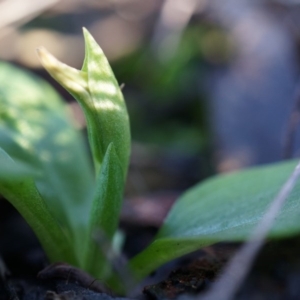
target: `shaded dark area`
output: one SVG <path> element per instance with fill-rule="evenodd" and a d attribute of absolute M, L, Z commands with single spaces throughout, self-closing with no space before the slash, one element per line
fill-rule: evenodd
<path fill-rule="evenodd" d="M 106 293 L 97 293 L 90 290 L 82 287 L 75 282 L 68 282 L 61 280 L 48 280 L 50 281 L 32 279 L 28 280 L 21 279 L 17 280 L 6 281 L 4 284 L 0 285 L 0 300 L 13 299 L 38 300 L 54 300 L 58 299 L 63 300 L 82 300 L 86 299 L 97 300 L 122 299 L 127 299 L 123 298 L 113 297 Z"/>

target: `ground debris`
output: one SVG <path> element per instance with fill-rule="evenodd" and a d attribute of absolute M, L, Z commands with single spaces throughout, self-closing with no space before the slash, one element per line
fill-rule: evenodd
<path fill-rule="evenodd" d="M 194 261 L 186 266 L 180 268 L 172 272 L 167 279 L 157 284 L 146 286 L 143 291 L 145 295 L 146 295 L 152 299 L 173 299 L 182 294 L 195 294 L 204 290 L 211 285 L 211 283 L 214 279 L 218 273 L 222 265 L 223 264 L 211 257 L 205 256 Z"/>

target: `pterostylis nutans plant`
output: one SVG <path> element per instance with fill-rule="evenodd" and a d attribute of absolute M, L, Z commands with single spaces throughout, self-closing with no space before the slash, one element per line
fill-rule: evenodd
<path fill-rule="evenodd" d="M 63 101 L 53 89 L 45 82 L 8 64 L 0 62 L 0 192 L 21 214 L 36 234 L 51 263 L 63 262 L 85 271 L 95 278 L 101 280 L 117 293 L 121 294 L 125 292 L 125 283 L 94 235 L 100 232 L 103 236 L 108 249 L 118 252 L 113 242 L 118 232 L 119 218 L 130 153 L 130 132 L 129 119 L 122 93 L 105 56 L 93 37 L 84 28 L 85 48 L 85 57 L 81 71 L 61 63 L 42 47 L 37 51 L 42 64 L 55 80 L 63 86 L 80 104 L 86 118 L 89 146 L 87 150 L 82 136 L 74 126 Z M 294 160 L 225 175 L 221 175 L 208 179 L 185 192 L 174 205 L 151 244 L 129 261 L 125 267 L 130 271 L 133 281 L 137 283 L 161 265 L 180 256 L 220 241 L 245 241 L 296 164 Z M 267 238 L 280 238 L 300 233 L 299 215 L 300 211 L 299 197 L 300 185 L 297 183 L 269 233 Z"/>
<path fill-rule="evenodd" d="M 90 201 L 90 211 L 85 228 L 85 239 L 83 254 L 79 259 L 82 267 L 95 276 L 105 277 L 107 271 L 106 258 L 93 238 L 93 233 L 100 229 L 102 234 L 108 239 L 112 241 L 118 227 L 119 217 L 123 196 L 123 189 L 126 177 L 130 152 L 130 138 L 129 119 L 122 93 L 107 60 L 99 46 L 88 32 L 84 28 L 85 46 L 85 59 L 81 70 L 74 69 L 60 62 L 43 48 L 37 50 L 42 64 L 52 77 L 60 83 L 78 102 L 82 108 L 86 118 L 89 142 L 93 161 L 95 176 L 95 182 Z"/>
<path fill-rule="evenodd" d="M 79 103 L 86 117 L 88 134 L 93 166 L 89 163 L 89 152 L 85 148 L 81 137 L 73 127 L 65 108 L 58 96 L 51 90 L 34 87 L 26 100 L 18 100 L 25 94 L 13 95 L 9 94 L 1 101 L 1 153 L 1 175 L 0 191 L 21 213 L 36 233 L 51 261 L 63 261 L 82 268 L 98 278 L 106 278 L 111 271 L 105 255 L 95 240 L 94 233 L 99 229 L 107 240 L 112 242 L 118 226 L 120 209 L 123 197 L 123 189 L 126 177 L 130 152 L 130 135 L 128 114 L 121 91 L 107 60 L 102 51 L 90 34 L 84 29 L 85 45 L 85 59 L 81 70 L 77 70 L 60 62 L 43 48 L 37 50 L 41 62 L 45 68 Z M 23 114 L 23 120 L 19 117 Z M 40 99 L 35 100 L 33 96 Z"/>

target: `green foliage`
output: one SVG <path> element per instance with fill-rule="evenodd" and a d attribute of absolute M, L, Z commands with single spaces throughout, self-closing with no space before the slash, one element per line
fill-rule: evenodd
<path fill-rule="evenodd" d="M 245 241 L 265 212 L 267 208 L 296 165 L 296 161 L 290 161 L 251 169 L 227 175 L 216 176 L 201 183 L 189 190 L 178 199 L 151 245 L 133 259 L 130 264 L 134 274 L 140 279 L 164 263 L 172 259 L 214 243 L 225 241 Z M 276 223 L 269 235 L 270 238 L 281 238 L 300 233 L 300 225 L 299 218 L 300 206 L 299 197 L 300 183 L 298 183 L 289 197 L 287 203 L 276 219 Z"/>
<path fill-rule="evenodd" d="M 82 268 L 97 278 L 101 278 L 109 283 L 110 287 L 120 292 L 124 290 L 122 283 L 108 261 L 107 255 L 98 243 L 94 235 L 100 235 L 111 245 L 117 230 L 130 150 L 130 137 L 128 116 L 123 97 L 117 82 L 103 53 L 89 33 L 84 30 L 86 54 L 82 70 L 76 70 L 58 61 L 43 48 L 38 51 L 43 66 L 81 105 L 87 121 L 88 134 L 93 164 L 89 160 L 89 154 L 79 133 L 74 128 L 62 100 L 46 83 L 5 63 L 0 63 L 0 191 L 18 210 L 36 233 L 51 262 L 63 261 Z M 172 259 L 216 242 L 225 241 L 241 241 L 246 239 L 263 214 L 296 163 L 292 161 L 253 169 L 228 175 L 217 176 L 202 183 L 188 191 L 177 201 L 151 245 L 131 260 L 128 265 L 135 279 L 140 280 L 161 265 Z M 298 195 L 300 184 L 298 184 L 278 217 L 269 237 L 280 238 L 300 232 Z"/>

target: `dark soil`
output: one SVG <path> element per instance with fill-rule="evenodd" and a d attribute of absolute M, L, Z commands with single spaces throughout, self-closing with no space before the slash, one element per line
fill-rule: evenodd
<path fill-rule="evenodd" d="M 0 299 L 6 300 L 7 299 L 15 300 L 19 299 L 26 300 L 91 300 L 100 300 L 121 299 L 125 298 L 115 298 L 108 294 L 95 292 L 89 289 L 82 287 L 76 283 L 72 282 L 68 282 L 64 280 L 55 280 L 57 279 L 49 280 L 26 279 L 13 279 L 7 280 L 1 284 L 0 291 Z"/>

